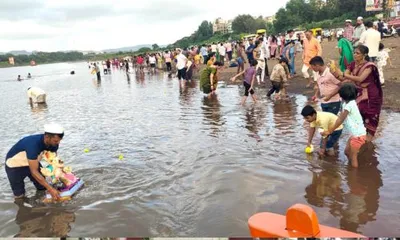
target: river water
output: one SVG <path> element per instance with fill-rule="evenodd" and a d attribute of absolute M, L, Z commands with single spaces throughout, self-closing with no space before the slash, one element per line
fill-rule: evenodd
<path fill-rule="evenodd" d="M 66 133 L 59 150 L 61 156 L 86 185 L 71 202 L 58 205 L 43 206 L 30 181 L 26 183 L 30 199 L 24 204 L 15 204 L 4 169 L 4 160 L 0 166 L 0 236 L 102 236 L 115 237 L 138 236 L 190 236 L 195 237 L 248 236 L 247 219 L 257 212 L 268 211 L 284 214 L 287 208 L 296 203 L 308 204 L 314 208 L 322 224 L 357 232 L 370 236 L 400 236 L 400 217 L 399 164 L 400 114 L 383 111 L 380 131 L 374 148 L 370 148 L 362 159 L 363 163 L 359 170 L 349 168 L 343 152 L 347 135 L 340 140 L 340 154 L 338 158 L 321 160 L 315 155 L 311 156 L 304 153 L 307 133 L 300 111 L 307 101 L 304 96 L 294 96 L 291 103 L 274 103 L 263 98 L 256 106 L 249 102 L 242 108 L 239 103 L 243 88 L 236 86 L 219 87 L 217 99 L 204 99 L 196 82 L 181 87 L 177 79 L 170 79 L 164 74 L 140 78 L 116 70 L 112 75 L 104 76 L 99 84 L 90 73 L 86 63 L 63 63 L 37 66 L 0 69 L 0 152 L 3 157 L 12 145 L 24 136 L 42 131 L 43 124 L 56 121 L 64 126 Z M 29 86 L 38 86 L 48 93 L 48 106 L 31 108 L 27 101 L 26 91 Z M 16 82 L 17 75 L 26 76 L 29 71 L 34 79 Z M 75 70 L 76 75 L 69 75 L 70 70 Z M 265 95 L 265 90 L 260 90 L 258 95 Z"/>

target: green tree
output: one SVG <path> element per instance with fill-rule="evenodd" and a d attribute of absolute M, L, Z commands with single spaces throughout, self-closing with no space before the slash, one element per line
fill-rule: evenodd
<path fill-rule="evenodd" d="M 150 52 L 152 51 L 152 49 L 148 47 L 144 47 L 140 48 L 137 52 L 141 53 Z"/>
<path fill-rule="evenodd" d="M 212 37 L 213 33 L 213 28 L 211 23 L 207 21 L 203 21 L 200 25 L 197 30 L 193 35 L 194 41 L 202 41 L 207 39 L 211 37 Z"/>
<path fill-rule="evenodd" d="M 267 28 L 267 24 L 265 20 L 264 20 L 262 16 L 261 16 L 256 19 L 255 20 L 255 28 L 256 30 L 261 29 L 265 29 Z"/>
<path fill-rule="evenodd" d="M 255 33 L 257 27 L 256 24 L 256 20 L 250 15 L 239 15 L 233 20 L 232 25 L 232 30 L 236 33 Z"/>
<path fill-rule="evenodd" d="M 152 47 L 153 50 L 158 50 L 160 48 L 157 44 L 153 44 Z"/>

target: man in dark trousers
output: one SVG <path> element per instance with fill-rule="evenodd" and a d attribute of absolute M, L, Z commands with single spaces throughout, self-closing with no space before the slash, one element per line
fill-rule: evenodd
<path fill-rule="evenodd" d="M 9 151 L 6 156 L 5 168 L 15 199 L 22 198 L 25 196 L 25 185 L 24 180 L 27 176 L 32 181 L 37 190 L 47 190 L 55 200 L 60 198 L 59 192 L 49 184 L 40 172 L 41 165 L 40 162 L 45 151 L 57 152 L 60 142 L 64 135 L 64 130 L 59 124 L 47 124 L 44 128 L 44 133 L 40 134 L 37 134 L 25 137 L 18 141 Z"/>

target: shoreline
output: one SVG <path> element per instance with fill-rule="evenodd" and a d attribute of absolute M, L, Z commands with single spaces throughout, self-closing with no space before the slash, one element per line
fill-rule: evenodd
<path fill-rule="evenodd" d="M 65 63 L 71 63 L 84 62 L 88 62 L 88 60 L 79 60 L 75 61 L 69 61 L 53 62 L 49 62 L 37 64 L 33 66 L 30 65 L 30 63 L 26 64 L 16 65 L 9 65 L 5 66 L 0 64 L 0 69 L 8 68 L 21 67 L 25 67 L 29 66 L 34 67 L 42 65 L 54 64 Z"/>

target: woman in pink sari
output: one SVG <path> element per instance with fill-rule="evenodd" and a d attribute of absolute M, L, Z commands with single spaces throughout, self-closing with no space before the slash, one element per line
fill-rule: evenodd
<path fill-rule="evenodd" d="M 356 101 L 361 114 L 363 118 L 364 124 L 367 130 L 367 141 L 371 141 L 375 135 L 379 123 L 379 119 L 383 101 L 383 93 L 379 77 L 379 73 L 375 64 L 369 61 L 369 55 L 368 57 L 369 48 L 363 45 L 359 45 L 354 52 L 354 60 L 343 74 L 338 68 L 335 74 L 339 79 L 354 82 L 358 90 L 358 95 Z"/>
<path fill-rule="evenodd" d="M 270 40 L 269 42 L 270 54 L 270 58 L 272 59 L 276 58 L 277 52 L 277 46 L 278 48 L 277 42 L 277 38 L 273 35 L 272 35 Z"/>

